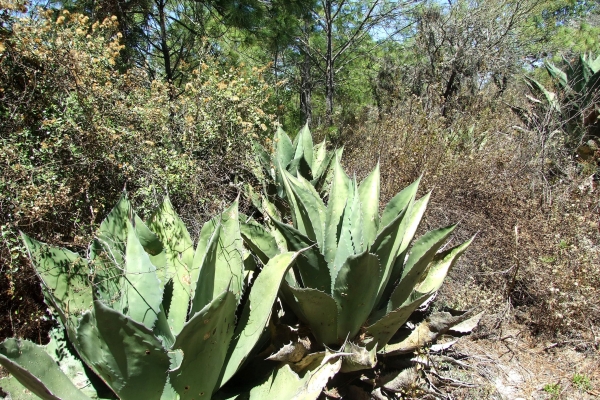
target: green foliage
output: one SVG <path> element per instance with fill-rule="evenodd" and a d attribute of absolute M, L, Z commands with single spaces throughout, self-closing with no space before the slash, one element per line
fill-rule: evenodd
<path fill-rule="evenodd" d="M 327 345 L 339 345 L 348 340 L 356 341 L 370 349 L 383 347 L 408 319 L 413 311 L 438 290 L 448 271 L 468 246 L 470 241 L 444 251 L 437 253 L 454 229 L 454 225 L 427 233 L 410 246 L 429 199 L 429 194 L 417 200 L 418 180 L 396 195 L 379 216 L 379 165 L 360 184 L 349 178 L 343 170 L 337 156 L 332 159 L 332 178 L 325 196 L 329 199 L 326 205 L 311 183 L 298 172 L 295 177 L 280 164 L 278 168 L 282 187 L 288 201 L 289 211 L 293 226 L 288 225 L 276 215 L 267 211 L 273 231 L 282 236 L 289 250 L 296 251 L 309 247 L 295 263 L 294 274 L 288 274 L 280 293 L 299 318 L 309 325 L 318 341 Z"/>
<path fill-rule="evenodd" d="M 591 52 L 596 53 L 600 52 L 600 27 L 591 24 L 584 21 L 574 26 L 571 24 L 567 26 L 562 25 L 558 27 L 556 33 L 552 36 L 550 45 L 566 51 L 564 52 L 580 53 Z"/>
<path fill-rule="evenodd" d="M 208 398 L 237 372 L 252 352 L 268 323 L 281 281 L 299 252 L 284 252 L 271 258 L 260 272 L 247 268 L 249 255 L 242 247 L 237 201 L 221 214 L 205 224 L 195 251 L 189 233 L 166 198 L 147 225 L 136 215 L 126 198 L 122 198 L 103 222 L 86 258 L 65 249 L 52 247 L 22 235 L 41 281 L 47 304 L 52 307 L 77 355 L 120 399 L 189 399 L 204 395 Z M 88 398 L 63 371 L 66 367 L 61 360 L 54 361 L 49 351 L 28 341 L 8 339 L 0 345 L 0 362 L 25 387 L 44 399 L 65 398 Z M 236 322 L 236 308 L 243 310 Z"/>
<path fill-rule="evenodd" d="M 544 385 L 543 390 L 551 395 L 553 399 L 558 397 L 559 396 L 561 392 L 561 388 L 560 384 L 556 383 L 552 384 L 548 384 Z"/>
<path fill-rule="evenodd" d="M 573 376 L 572 381 L 575 386 L 580 390 L 583 391 L 588 391 L 592 389 L 590 378 L 587 376 L 579 373 L 575 373 Z"/>

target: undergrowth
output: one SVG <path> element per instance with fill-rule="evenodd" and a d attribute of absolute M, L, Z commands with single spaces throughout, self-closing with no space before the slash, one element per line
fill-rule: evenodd
<path fill-rule="evenodd" d="M 493 330 L 509 318 L 516 317 L 518 322 L 530 325 L 535 333 L 578 341 L 585 350 L 595 345 L 600 325 L 600 232 L 598 184 L 594 166 L 579 164 L 561 146 L 542 139 L 538 132 L 524 130 L 505 104 L 484 99 L 455 118 L 444 118 L 433 109 L 428 109 L 416 98 L 389 113 L 382 120 L 351 130 L 345 141 L 345 160 L 348 168 L 362 178 L 377 161 L 381 161 L 383 201 L 423 173 L 422 194 L 432 189 L 435 194 L 421 227 L 421 231 L 460 220 L 454 239 L 455 244 L 476 233 L 477 237 L 469 251 L 450 275 L 438 299 L 441 304 L 460 309 L 476 307 L 486 310 Z"/>

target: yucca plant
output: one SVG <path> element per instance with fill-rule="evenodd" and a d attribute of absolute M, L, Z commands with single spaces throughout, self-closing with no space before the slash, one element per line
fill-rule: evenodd
<path fill-rule="evenodd" d="M 95 390 L 83 373 L 88 368 L 110 389 L 108 397 L 126 399 L 192 399 L 209 398 L 234 375 L 251 353 L 267 326 L 278 289 L 286 271 L 299 253 L 285 252 L 273 256 L 261 270 L 255 269 L 253 259 L 242 246 L 237 200 L 221 215 L 203 225 L 195 252 L 189 233 L 167 198 L 146 224 L 135 214 L 124 196 L 102 223 L 87 258 L 62 248 L 52 247 L 22 235 L 35 268 L 41 279 L 46 301 L 60 321 L 76 357 L 57 356 L 54 345 L 44 348 L 26 340 L 8 339 L 0 345 L 0 363 L 26 388 L 42 399 L 75 399 L 100 398 L 105 395 Z M 13 399 L 23 392 L 13 380 L 0 382 L 3 389 L 14 388 Z M 241 310 L 240 316 L 236 319 L 236 310 Z"/>
<path fill-rule="evenodd" d="M 397 331 L 409 318 L 411 313 L 439 289 L 448 271 L 470 244 L 471 240 L 438 253 L 456 227 L 453 225 L 429 232 L 413 242 L 413 238 L 427 205 L 430 193 L 417 200 L 418 180 L 396 195 L 379 215 L 380 174 L 378 165 L 360 184 L 347 176 L 336 157 L 333 161 L 333 177 L 326 205 L 309 181 L 300 175 L 294 176 L 280 165 L 279 168 L 291 212 L 292 227 L 275 215 L 270 215 L 273 225 L 284 238 L 288 249 L 293 251 L 309 247 L 295 262 L 293 272 L 288 272 L 281 290 L 283 298 L 301 320 L 309 326 L 313 334 L 320 343 L 330 346 L 337 346 L 349 341 L 365 347 L 370 351 L 383 348 Z M 274 244 L 265 239 L 267 231 L 254 226 L 254 232 L 246 232 L 246 240 L 255 243 L 256 251 L 265 259 L 279 252 Z"/>

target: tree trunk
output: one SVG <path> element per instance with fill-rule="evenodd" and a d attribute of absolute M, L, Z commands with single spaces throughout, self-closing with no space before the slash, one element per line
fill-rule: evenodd
<path fill-rule="evenodd" d="M 165 70 L 166 80 L 171 83 L 173 82 L 173 72 L 171 66 L 170 51 L 168 45 L 167 39 L 166 18 L 165 13 L 166 1 L 160 0 L 156 2 L 159 14 L 159 18 L 161 41 L 161 50 L 162 52 Z"/>
<path fill-rule="evenodd" d="M 333 126 L 333 111 L 334 89 L 334 78 L 332 42 L 333 25 L 332 16 L 332 0 L 327 0 L 325 3 L 325 18 L 326 32 L 327 48 L 325 56 L 326 62 L 326 126 Z"/>
<path fill-rule="evenodd" d="M 312 79 L 310 74 L 311 70 L 311 61 L 308 55 L 304 52 L 304 58 L 301 67 L 300 97 L 300 106 L 301 118 L 300 125 L 307 123 L 310 127 L 312 118 L 312 106 L 311 102 L 312 86 Z"/>

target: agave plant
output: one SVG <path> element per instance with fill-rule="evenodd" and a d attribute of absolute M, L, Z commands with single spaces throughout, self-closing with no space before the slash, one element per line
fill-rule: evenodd
<path fill-rule="evenodd" d="M 429 232 L 413 242 L 413 238 L 427 205 L 430 193 L 416 200 L 419 179 L 396 195 L 379 215 L 380 174 L 378 165 L 360 184 L 347 176 L 336 157 L 333 162 L 333 177 L 326 205 L 309 181 L 300 175 L 294 176 L 281 166 L 279 168 L 287 198 L 290 204 L 292 227 L 271 213 L 272 223 L 285 240 L 288 249 L 293 251 L 309 247 L 295 262 L 293 272 L 289 271 L 281 288 L 281 295 L 300 319 L 307 324 L 318 341 L 329 346 L 337 346 L 350 341 L 366 347 L 370 351 L 384 347 L 415 310 L 438 290 L 449 270 L 469 245 L 471 240 L 438 253 L 456 227 L 453 225 Z M 246 240 L 254 243 L 255 251 L 265 259 L 278 253 L 275 242 L 266 240 L 267 230 L 261 230 L 255 225 L 246 232 Z"/>
<path fill-rule="evenodd" d="M 566 131 L 577 141 L 586 133 L 591 136 L 600 136 L 600 127 L 598 123 L 598 112 L 600 80 L 600 57 L 594 59 L 591 55 L 582 54 L 575 62 L 565 61 L 566 67 L 564 71 L 550 62 L 545 63 L 546 70 L 555 83 L 556 91 L 549 89 L 533 78 L 525 78 L 533 96 L 528 99 L 535 105 L 536 110 L 532 113 L 518 107 L 511 107 L 527 124 L 539 123 L 540 117 L 549 113 L 559 115 Z"/>
<path fill-rule="evenodd" d="M 109 396 L 125 399 L 191 399 L 208 398 L 231 378 L 249 356 L 267 326 L 280 283 L 298 253 L 284 252 L 273 256 L 260 272 L 252 268 L 252 259 L 242 247 L 237 200 L 222 214 L 203 225 L 195 252 L 189 233 L 167 198 L 145 225 L 135 213 L 124 196 L 102 223 L 86 258 L 65 249 L 48 246 L 23 235 L 35 268 L 41 279 L 46 301 L 58 318 L 75 353 L 75 357 L 57 357 L 56 346 L 42 347 L 25 340 L 9 339 L 0 344 L 0 362 L 22 385 L 42 399 L 81 399 L 102 397 L 82 372 L 92 370 L 92 381 L 99 381 L 110 388 Z M 19 386 L 14 380 L 0 382 L 5 390 Z M 22 391 L 22 387 L 13 394 L 13 399 Z M 242 314 L 236 319 L 238 308 Z"/>
<path fill-rule="evenodd" d="M 299 132 L 293 142 L 286 133 L 279 127 L 274 136 L 272 151 L 268 151 L 259 144 L 254 145 L 260 169 L 254 172 L 263 187 L 263 192 L 270 196 L 276 196 L 280 199 L 285 199 L 286 193 L 284 189 L 282 177 L 278 165 L 295 176 L 299 174 L 313 185 L 317 190 L 321 190 L 331 176 L 329 167 L 335 153 L 341 158 L 343 148 L 336 151 L 328 151 L 326 147 L 326 141 L 314 145 L 308 125 L 305 125 Z M 248 187 L 247 191 L 257 208 L 261 209 L 262 205 L 257 194 Z"/>

